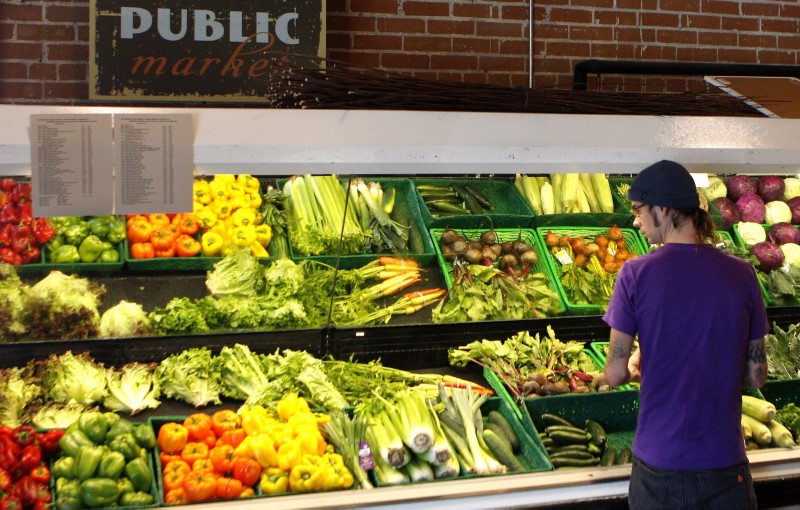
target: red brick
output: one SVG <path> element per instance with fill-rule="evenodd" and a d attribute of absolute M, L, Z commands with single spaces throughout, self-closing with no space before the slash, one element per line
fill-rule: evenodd
<path fill-rule="evenodd" d="M 442 69 L 459 70 L 476 69 L 478 64 L 478 59 L 476 56 L 458 55 L 431 55 L 430 60 L 430 66 L 431 70 Z"/>
<path fill-rule="evenodd" d="M 653 27 L 669 27 L 678 28 L 680 21 L 680 16 L 676 14 L 670 14 L 651 12 L 644 12 L 640 14 L 640 26 Z"/>
<path fill-rule="evenodd" d="M 0 78 L 0 97 L 4 98 L 25 99 L 30 100 L 43 98 L 43 87 L 41 83 L 22 81 L 6 81 Z"/>
<path fill-rule="evenodd" d="M 521 87 L 526 88 L 528 87 L 529 79 L 527 72 L 525 75 L 513 74 L 509 76 L 511 80 L 511 87 Z"/>
<path fill-rule="evenodd" d="M 780 36 L 778 38 L 777 47 L 784 49 L 800 50 L 800 39 L 796 36 L 792 36 L 786 37 Z"/>
<path fill-rule="evenodd" d="M 680 25 L 692 29 L 709 30 L 719 30 L 721 26 L 721 18 L 718 16 L 698 15 L 693 14 L 689 15 L 682 15 Z"/>
<path fill-rule="evenodd" d="M 350 0 L 350 13 L 373 13 L 398 14 L 398 4 L 397 0 Z"/>
<path fill-rule="evenodd" d="M 594 13 L 594 18 L 596 22 L 602 25 L 609 25 L 636 26 L 638 19 L 636 12 L 624 11 L 599 11 Z"/>
<path fill-rule="evenodd" d="M 43 93 L 45 98 L 50 99 L 88 99 L 88 88 L 86 83 L 63 83 L 45 82 Z"/>
<path fill-rule="evenodd" d="M 578 41 L 613 41 L 613 29 L 610 27 L 589 25 L 591 26 L 580 25 L 570 28 L 570 39 Z"/>
<path fill-rule="evenodd" d="M 552 55 L 565 56 L 590 57 L 590 48 L 588 44 L 577 43 L 573 42 L 547 42 L 547 54 Z"/>
<path fill-rule="evenodd" d="M 393 53 L 382 53 L 380 56 L 380 66 L 389 69 L 430 69 L 430 56 L 426 55 Z"/>
<path fill-rule="evenodd" d="M 328 48 L 352 48 L 352 36 L 347 33 L 332 33 L 328 32 L 326 38 L 326 44 Z"/>
<path fill-rule="evenodd" d="M 637 42 L 648 43 L 656 41 L 656 31 L 652 29 L 644 28 L 615 27 L 614 32 L 614 40 L 622 42 Z"/>
<path fill-rule="evenodd" d="M 43 80 L 52 81 L 57 79 L 58 77 L 57 65 L 53 64 L 45 64 L 35 63 L 30 66 L 28 74 L 28 78 L 34 80 Z"/>
<path fill-rule="evenodd" d="M 70 22 L 75 23 L 84 22 L 89 19 L 89 10 L 88 5 L 83 6 L 79 5 L 48 5 L 46 9 L 44 19 L 47 21 L 56 23 L 63 22 Z"/>
<path fill-rule="evenodd" d="M 58 44 L 52 43 L 46 45 L 47 49 L 48 60 L 53 61 L 88 61 L 89 49 L 88 44 Z"/>
<path fill-rule="evenodd" d="M 700 10 L 700 0 L 661 0 L 659 3 L 659 9 L 663 11 L 697 12 Z"/>
<path fill-rule="evenodd" d="M 738 47 L 752 47 L 764 49 L 777 48 L 777 37 L 770 35 L 748 34 L 739 34 L 738 39 Z"/>
<path fill-rule="evenodd" d="M 452 51 L 455 53 L 489 53 L 492 49 L 492 39 L 463 38 L 452 38 Z"/>
<path fill-rule="evenodd" d="M 546 58 L 542 59 L 534 59 L 534 69 L 536 72 L 557 73 L 569 73 L 573 71 L 573 68 L 568 59 L 554 58 Z"/>
<path fill-rule="evenodd" d="M 534 77 L 534 86 L 537 88 L 547 89 L 554 88 L 556 84 L 556 79 L 554 75 L 542 75 L 536 74 Z"/>
<path fill-rule="evenodd" d="M 780 6 L 780 16 L 783 18 L 796 19 L 800 19 L 800 4 L 784 4 Z"/>
<path fill-rule="evenodd" d="M 601 43 L 593 43 L 591 46 L 591 58 L 616 59 L 632 59 L 634 56 L 634 46 L 629 44 Z"/>
<path fill-rule="evenodd" d="M 569 27 L 564 25 L 538 25 L 534 24 L 534 40 L 549 39 L 567 39 L 569 35 Z"/>
<path fill-rule="evenodd" d="M 491 18 L 496 16 L 496 6 L 489 4 L 463 3 L 453 3 L 452 14 L 455 17 L 479 18 L 482 19 Z"/>
<path fill-rule="evenodd" d="M 451 40 L 450 38 L 442 37 L 418 37 L 408 36 L 402 38 L 402 51 L 417 52 L 421 51 L 430 52 L 435 52 L 439 53 L 444 52 L 450 52 L 452 47 Z"/>
<path fill-rule="evenodd" d="M 787 65 L 794 65 L 796 61 L 794 52 L 788 51 L 781 51 L 759 50 L 758 53 L 758 63 L 762 64 Z"/>
<path fill-rule="evenodd" d="M 435 20 L 431 20 L 427 22 L 428 33 L 432 34 L 473 35 L 475 34 L 475 23 L 472 21 L 455 21 Z"/>
<path fill-rule="evenodd" d="M 4 2 L 2 6 L 2 19 L 5 21 L 21 21 L 30 22 L 41 21 L 43 18 L 43 10 L 41 5 L 33 5 L 22 2 L 17 4 Z"/>
<path fill-rule="evenodd" d="M 738 38 L 736 33 L 731 32 L 700 32 L 698 38 L 699 45 L 704 46 L 717 47 L 736 46 Z"/>
<path fill-rule="evenodd" d="M 776 17 L 780 15 L 780 10 L 779 6 L 773 3 L 757 2 L 743 2 L 741 6 L 742 14 L 746 16 L 767 17 Z"/>
<path fill-rule="evenodd" d="M 58 79 L 69 81 L 80 80 L 88 80 L 88 65 L 81 63 L 77 63 L 75 64 L 62 64 L 58 65 Z"/>
<path fill-rule="evenodd" d="M 501 19 L 508 20 L 527 21 L 529 18 L 528 8 L 525 6 L 504 6 L 502 10 L 502 14 Z"/>
<path fill-rule="evenodd" d="M 557 23 L 563 22 L 570 23 L 591 23 L 593 20 L 592 12 L 589 10 L 581 9 L 559 8 L 553 8 L 550 13 L 550 22 Z"/>
<path fill-rule="evenodd" d="M 716 62 L 717 58 L 717 50 L 714 48 L 699 47 L 701 48 L 677 48 L 677 57 L 679 61 L 700 62 Z"/>
<path fill-rule="evenodd" d="M 75 39 L 75 32 L 73 26 L 65 25 L 49 25 L 41 24 L 25 23 L 17 26 L 17 37 L 19 40 L 40 41 L 70 41 Z"/>
<path fill-rule="evenodd" d="M 576 6 L 589 7 L 595 9 L 614 9 L 614 4 L 613 0 L 571 0 L 570 5 Z"/>
<path fill-rule="evenodd" d="M 753 50 L 749 50 L 732 48 L 720 48 L 718 51 L 718 58 L 720 62 L 750 63 L 757 62 L 757 51 Z"/>
<path fill-rule="evenodd" d="M 480 37 L 522 37 L 522 25 L 518 23 L 504 22 L 486 22 L 478 20 L 475 25 L 476 31 L 476 35 Z"/>
<path fill-rule="evenodd" d="M 77 40 L 83 42 L 89 42 L 90 34 L 90 28 L 88 24 L 82 25 L 76 25 L 77 31 L 78 32 L 77 36 Z"/>
<path fill-rule="evenodd" d="M 657 30 L 657 41 L 662 43 L 677 44 L 696 44 L 698 39 L 698 34 L 696 31 L 682 30 L 665 30 Z"/>
<path fill-rule="evenodd" d="M 15 29 L 15 25 L 10 23 L 0 23 L 0 41 L 8 41 L 14 39 Z"/>
<path fill-rule="evenodd" d="M 22 80 L 27 79 L 27 65 L 23 63 L 11 62 L 0 62 L 0 76 L 2 80 L 10 81 L 11 80 Z"/>
<path fill-rule="evenodd" d="M 526 69 L 527 59 L 523 57 L 486 56 L 481 56 L 479 60 L 479 69 L 486 71 L 522 71 Z"/>
<path fill-rule="evenodd" d="M 353 38 L 353 49 L 358 50 L 372 49 L 383 50 L 402 50 L 402 37 L 389 35 L 368 35 L 356 34 Z"/>
<path fill-rule="evenodd" d="M 21 60 L 43 60 L 43 45 L 39 43 L 32 43 L 7 41 L 0 44 L 0 60 L 6 59 Z"/>
<path fill-rule="evenodd" d="M 328 33 L 332 31 L 368 32 L 373 32 L 376 28 L 376 18 L 371 16 L 345 16 L 331 15 L 329 14 L 326 21 Z"/>
<path fill-rule="evenodd" d="M 708 13 L 713 13 L 735 15 L 740 15 L 740 2 L 715 0 L 703 0 L 701 7 L 701 12 Z"/>
<path fill-rule="evenodd" d="M 760 24 L 758 19 L 739 17 L 728 18 L 724 17 L 722 20 L 722 30 L 731 30 L 741 32 L 749 31 L 756 32 L 760 30 Z"/>
<path fill-rule="evenodd" d="M 418 1 L 408 0 L 403 2 L 402 3 L 402 12 L 408 16 L 416 16 L 431 17 L 438 16 L 442 17 L 451 15 L 448 3 Z"/>
<path fill-rule="evenodd" d="M 529 51 L 529 45 L 528 41 L 500 41 L 498 54 L 507 55 L 527 55 Z"/>
<path fill-rule="evenodd" d="M 784 19 L 764 19 L 761 21 L 762 31 L 766 33 L 784 33 L 796 35 L 800 30 L 800 15 L 797 20 Z"/>
<path fill-rule="evenodd" d="M 380 64 L 380 54 L 375 52 L 366 52 L 368 53 L 351 51 L 329 51 L 329 58 L 359 66 L 370 67 L 378 67 Z"/>
<path fill-rule="evenodd" d="M 425 33 L 426 24 L 423 19 L 415 18 L 377 18 L 376 23 L 378 32 L 387 33 L 398 33 L 403 34 L 420 33 Z"/>
<path fill-rule="evenodd" d="M 494 85 L 506 87 L 510 86 L 510 75 L 507 73 L 488 73 L 485 78 L 485 82 L 490 85 Z"/>
<path fill-rule="evenodd" d="M 343 13 L 347 12 L 347 0 L 326 0 L 326 10 L 329 17 L 333 13 Z"/>
<path fill-rule="evenodd" d="M 676 60 L 676 53 L 675 48 L 664 46 L 652 45 L 648 45 L 641 48 L 641 54 L 640 58 L 644 60 Z"/>

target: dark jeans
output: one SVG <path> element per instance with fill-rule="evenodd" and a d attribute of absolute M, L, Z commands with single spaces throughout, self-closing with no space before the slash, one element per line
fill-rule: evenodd
<path fill-rule="evenodd" d="M 748 461 L 726 469 L 693 471 L 672 471 L 655 468 L 634 457 L 629 489 L 628 502 L 631 510 L 755 510 L 757 505 Z"/>

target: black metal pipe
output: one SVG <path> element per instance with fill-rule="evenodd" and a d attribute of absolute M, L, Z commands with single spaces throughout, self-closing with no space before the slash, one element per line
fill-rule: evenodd
<path fill-rule="evenodd" d="M 800 77 L 800 66 L 786 65 L 686 62 L 654 61 L 629 61 L 592 59 L 582 61 L 574 66 L 573 90 L 587 90 L 587 74 L 631 74 L 654 75 L 708 75 L 790 77 Z"/>

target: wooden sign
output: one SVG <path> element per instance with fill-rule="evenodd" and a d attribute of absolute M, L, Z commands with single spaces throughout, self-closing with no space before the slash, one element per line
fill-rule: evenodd
<path fill-rule="evenodd" d="M 208 0 L 182 0 L 175 2 L 160 0 L 91 0 L 90 67 L 90 99 L 144 100 L 244 102 L 269 102 L 268 79 L 276 59 L 290 59 L 294 55 L 323 57 L 325 53 L 325 0 L 235 0 L 231 2 Z"/>

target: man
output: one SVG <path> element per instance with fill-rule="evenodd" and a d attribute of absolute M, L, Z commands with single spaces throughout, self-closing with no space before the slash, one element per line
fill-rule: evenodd
<path fill-rule="evenodd" d="M 630 509 L 720 509 L 729 510 L 757 508 L 741 430 L 741 387 L 756 388 L 764 384 L 767 371 L 764 338 L 769 328 L 761 291 L 752 265 L 714 247 L 714 223 L 701 205 L 694 180 L 684 167 L 672 161 L 661 161 L 641 170 L 627 193 L 636 217 L 634 222 L 651 244 L 662 245 L 646 255 L 627 261 L 619 273 L 604 321 L 611 327 L 609 356 L 604 370 L 610 384 L 615 386 L 640 379 L 640 406 L 633 448 L 634 457 L 629 489 Z M 633 340 L 638 335 L 639 349 L 631 356 Z"/>

